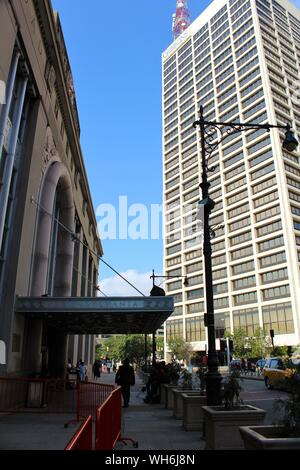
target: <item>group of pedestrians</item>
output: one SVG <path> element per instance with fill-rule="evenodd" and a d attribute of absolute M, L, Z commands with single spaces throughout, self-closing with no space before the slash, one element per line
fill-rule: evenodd
<path fill-rule="evenodd" d="M 77 380 L 81 382 L 83 382 L 87 381 L 88 376 L 87 375 L 87 369 L 83 360 L 81 359 L 77 362 L 76 366 L 73 365 L 71 360 L 69 357 L 68 361 L 67 370 L 68 374 L 76 374 L 77 376 Z"/>
<path fill-rule="evenodd" d="M 165 361 L 161 361 L 159 362 L 154 362 L 151 369 L 149 378 L 146 387 L 147 394 L 144 400 L 145 403 L 160 403 L 161 397 L 161 385 L 170 382 L 171 373 L 170 369 L 171 365 L 166 365 Z M 116 374 L 115 379 L 116 384 L 120 386 L 125 408 L 129 406 L 130 396 L 130 387 L 135 385 L 135 379 L 134 370 L 127 357 L 119 368 Z"/>
<path fill-rule="evenodd" d="M 246 373 L 251 373 L 256 371 L 256 364 L 252 361 L 248 359 L 242 359 L 241 362 L 241 372 Z"/>
<path fill-rule="evenodd" d="M 170 379 L 170 375 L 168 370 L 168 366 L 166 365 L 165 361 L 161 361 L 153 363 L 148 381 L 146 385 L 147 394 L 144 400 L 146 404 L 147 403 L 160 403 L 161 397 L 161 384 L 169 383 Z"/>
<path fill-rule="evenodd" d="M 144 400 L 147 403 L 160 403 L 161 391 L 161 384 L 165 383 L 169 383 L 168 367 L 164 361 L 153 363 L 148 381 L 146 385 L 147 394 Z M 115 376 L 115 383 L 120 386 L 123 399 L 123 407 L 126 408 L 129 406 L 130 398 L 130 387 L 135 385 L 135 375 L 133 367 L 131 366 L 128 358 L 126 358 L 118 369 Z M 87 379 L 87 368 L 82 360 L 78 361 L 76 367 L 72 366 L 70 359 L 68 362 L 68 371 L 76 373 L 80 382 L 85 382 Z M 94 379 L 95 380 L 101 377 L 102 367 L 102 361 L 96 359 L 92 367 Z"/>
<path fill-rule="evenodd" d="M 77 362 L 76 366 L 73 365 L 71 360 L 70 357 L 68 361 L 67 370 L 68 374 L 76 374 L 77 376 L 77 380 L 81 382 L 85 382 L 88 381 L 88 377 L 87 368 L 83 360 L 81 359 Z M 102 365 L 102 361 L 100 360 L 95 360 L 95 361 L 92 368 L 93 372 L 94 380 L 96 380 L 101 377 Z"/>

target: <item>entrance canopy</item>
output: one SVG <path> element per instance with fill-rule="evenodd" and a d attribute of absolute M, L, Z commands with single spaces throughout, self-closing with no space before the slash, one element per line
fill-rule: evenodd
<path fill-rule="evenodd" d="M 154 332 L 161 327 L 164 322 L 172 313 L 174 309 L 174 302 L 173 297 L 111 297 L 101 298 L 97 297 L 89 298 L 74 297 L 66 298 L 62 297 L 58 298 L 52 297 L 17 297 L 16 301 L 15 312 L 33 319 L 40 319 L 46 321 L 48 325 L 70 334 L 149 334 Z"/>

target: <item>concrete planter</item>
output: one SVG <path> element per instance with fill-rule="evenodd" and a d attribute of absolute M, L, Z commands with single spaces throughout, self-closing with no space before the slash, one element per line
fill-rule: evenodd
<path fill-rule="evenodd" d="M 166 404 L 167 396 L 167 389 L 169 385 L 170 384 L 161 384 L 161 399 L 160 403 L 165 405 Z"/>
<path fill-rule="evenodd" d="M 167 393 L 166 392 L 166 397 L 165 408 L 169 409 L 173 409 L 174 404 L 173 393 L 173 389 L 178 389 L 178 385 L 170 384 L 169 384 L 166 389 Z"/>
<path fill-rule="evenodd" d="M 222 406 L 203 406 L 203 412 L 205 423 L 206 445 L 206 450 L 219 450 L 240 449 L 244 449 L 244 444 L 240 434 L 239 427 L 244 426 L 253 426 L 263 424 L 266 411 L 249 405 L 240 405 L 237 409 L 227 410 Z"/>
<path fill-rule="evenodd" d="M 177 419 L 182 419 L 183 417 L 183 399 L 182 395 L 185 394 L 193 396 L 196 395 L 196 396 L 200 396 L 200 390 L 186 389 L 173 389 L 173 400 L 174 404 L 173 411 L 173 416 Z"/>
<path fill-rule="evenodd" d="M 186 431 L 202 431 L 204 419 L 203 414 L 202 407 L 206 405 L 206 396 L 200 395 L 201 394 L 195 395 L 183 393 L 182 395 L 183 407 L 183 426 Z"/>
<path fill-rule="evenodd" d="M 240 433 L 246 450 L 300 450 L 300 438 L 285 438 L 280 436 L 282 428 L 281 426 L 254 426 L 248 427 L 243 425 L 240 429 Z"/>

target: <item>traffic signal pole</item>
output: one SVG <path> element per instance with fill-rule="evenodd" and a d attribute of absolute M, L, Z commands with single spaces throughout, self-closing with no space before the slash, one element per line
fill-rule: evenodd
<path fill-rule="evenodd" d="M 226 340 L 227 356 L 228 374 L 229 372 L 230 374 L 230 346 L 229 337 L 227 337 Z"/>

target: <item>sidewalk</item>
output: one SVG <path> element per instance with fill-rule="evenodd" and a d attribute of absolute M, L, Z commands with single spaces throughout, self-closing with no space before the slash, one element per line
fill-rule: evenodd
<path fill-rule="evenodd" d="M 131 395 L 130 406 L 122 410 L 122 437 L 128 437 L 138 442 L 138 450 L 203 450 L 206 444 L 201 438 L 201 432 L 186 432 L 182 426 L 182 421 L 174 418 L 171 410 L 165 409 L 164 405 L 143 403 L 146 393 L 141 390 L 146 385 L 136 376 L 136 385 L 131 388 Z M 79 426 L 79 423 L 72 423 L 65 429 L 64 424 L 74 419 L 74 415 L 42 413 L 30 413 L 5 414 L 0 414 L 0 450 L 63 450 Z M 99 382 L 105 384 L 115 384 L 115 373 L 102 373 Z M 130 441 L 127 446 L 119 442 L 115 450 L 134 450 Z M 257 392 L 249 392 L 245 398 L 247 402 L 257 397 Z M 263 380 L 263 377 L 251 376 L 242 376 L 251 380 Z"/>
<path fill-rule="evenodd" d="M 78 423 L 69 425 L 68 428 L 64 428 L 64 424 L 74 419 L 74 415 L 37 413 L 24 413 L 6 414 L 0 413 L 0 450 L 63 450 L 74 434 L 79 425 Z"/>
<path fill-rule="evenodd" d="M 182 421 L 174 418 L 172 414 L 172 410 L 165 409 L 164 405 L 154 404 L 145 404 L 143 400 L 146 394 L 141 391 L 144 384 L 136 375 L 136 385 L 131 388 L 131 396 L 129 408 L 122 409 L 123 415 L 122 437 L 129 437 L 138 442 L 138 450 L 202 450 L 205 446 L 205 442 L 201 440 L 201 432 L 186 432 L 182 426 Z M 115 375 L 113 372 L 109 374 L 102 374 L 100 379 L 101 383 L 113 384 Z M 119 443 L 116 450 L 134 450 L 130 442 L 127 446 Z"/>

